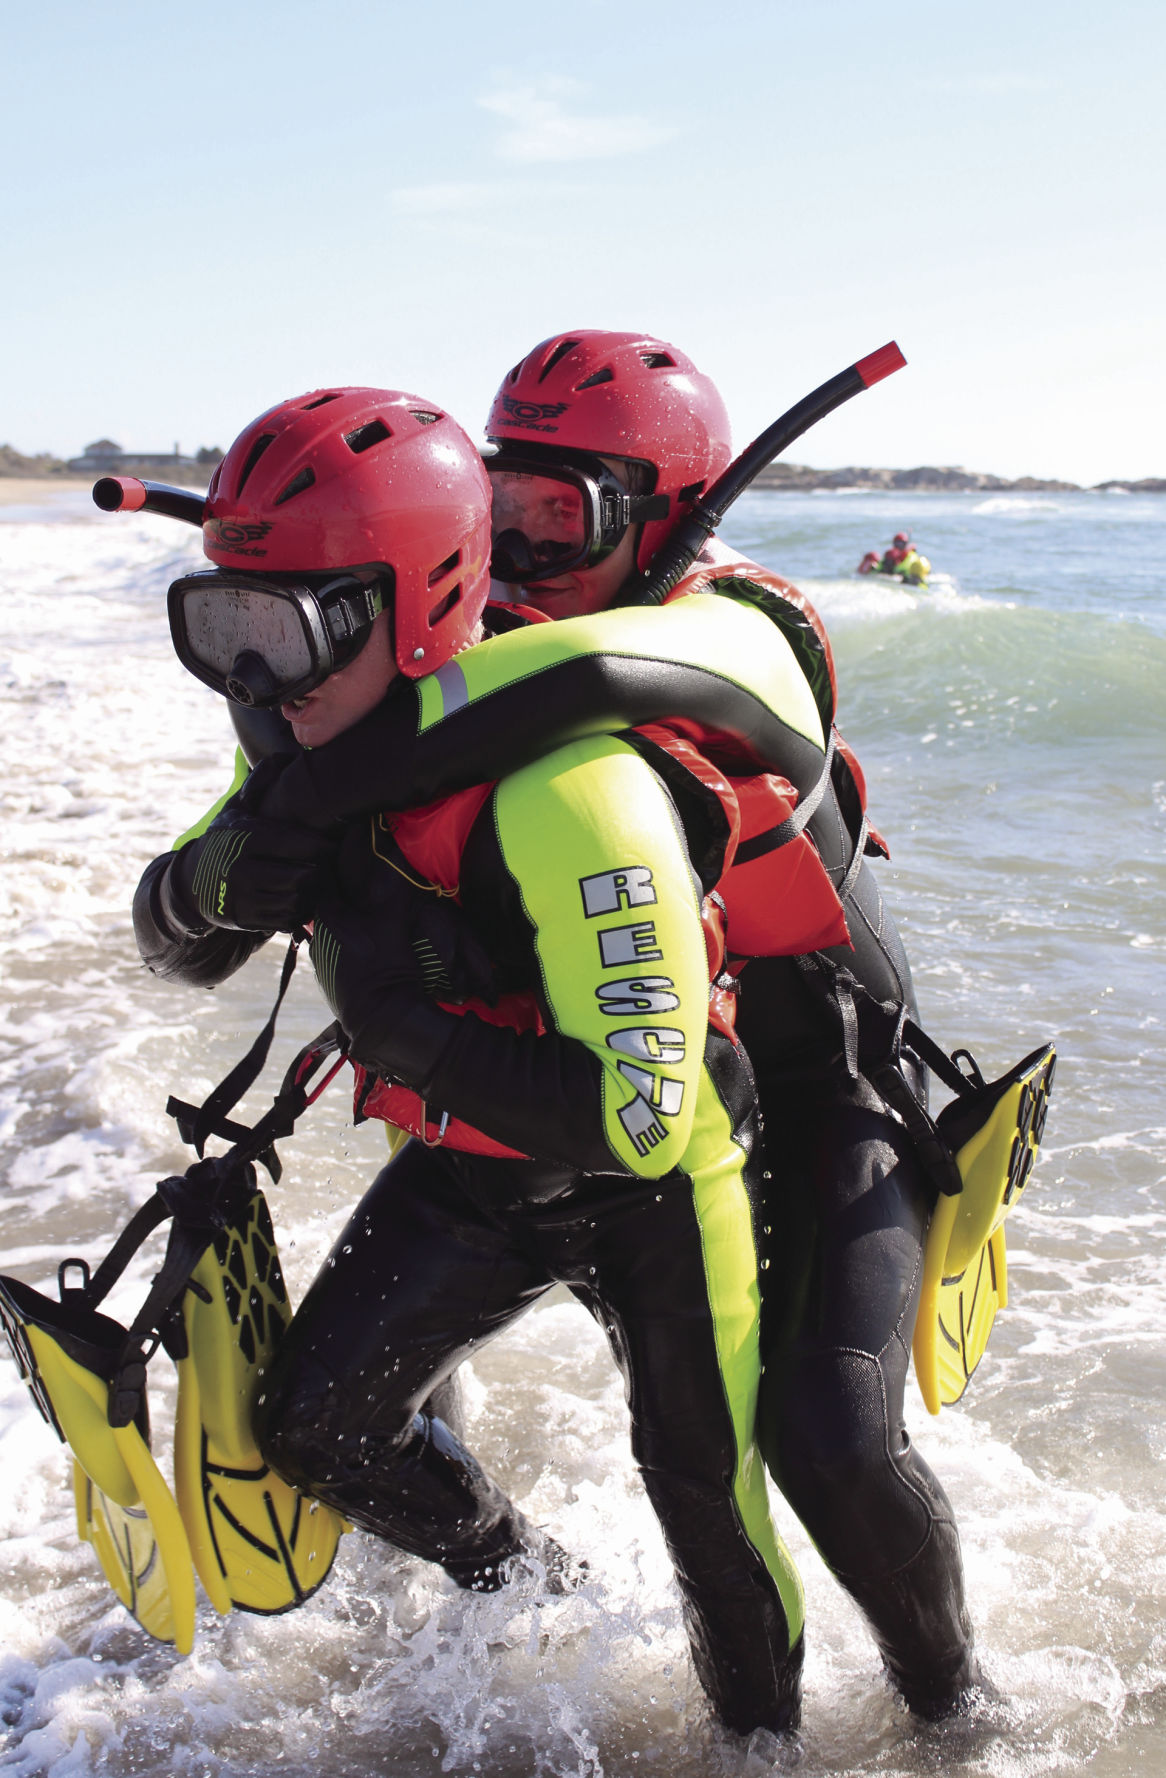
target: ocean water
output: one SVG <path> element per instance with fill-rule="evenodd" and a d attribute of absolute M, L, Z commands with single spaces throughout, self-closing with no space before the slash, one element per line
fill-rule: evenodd
<path fill-rule="evenodd" d="M 735 507 L 725 536 L 802 584 L 827 618 L 838 658 L 842 727 L 866 767 L 873 818 L 893 849 L 882 875 L 910 946 L 926 1024 L 951 1047 L 966 1043 L 995 1074 L 1051 1033 L 1062 1054 L 1040 1169 L 1009 1226 L 1011 1301 L 964 1402 L 932 1421 L 910 1384 L 910 1429 L 947 1485 L 961 1525 L 976 1638 L 1000 1699 L 968 1723 L 921 1728 L 887 1692 L 867 1630 L 779 1501 L 778 1517 L 803 1569 L 808 1599 L 807 1708 L 799 1746 L 740 1742 L 711 1724 L 690 1667 L 667 1558 L 628 1457 L 622 1389 L 588 1316 L 556 1297 L 475 1360 L 468 1383 L 472 1443 L 529 1512 L 592 1565 L 581 1593 L 549 1602 L 532 1588 L 471 1600 L 431 1569 L 356 1533 L 345 1539 L 329 1585 L 298 1613 L 220 1620 L 203 1600 L 192 1657 L 150 1643 L 112 1598 L 88 1549 L 76 1544 L 64 1451 L 36 1415 L 8 1357 L 0 1359 L 0 1767 L 20 1778 L 483 1774 L 488 1778 L 690 1778 L 794 1769 L 803 1774 L 1125 1775 L 1166 1765 L 1166 1521 L 1161 1482 L 1166 1430 L 1166 1116 L 1162 1093 L 1166 854 L 1166 501 L 1132 496 L 753 494 Z M 198 560 L 196 535 L 157 518 L 100 516 L 71 490 L 42 507 L 0 509 L 0 1184 L 4 1207 L 0 1266 L 47 1290 L 64 1253 L 97 1256 L 156 1179 L 186 1164 L 163 1103 L 207 1089 L 245 1048 L 274 995 L 275 947 L 212 995 L 157 983 L 137 963 L 128 908 L 140 869 L 226 787 L 230 750 L 224 709 L 172 659 L 163 609 L 167 581 Z M 375 1128 L 352 1129 L 338 1082 L 284 1147 L 285 1179 L 270 1195 L 292 1294 L 300 1293 L 384 1150 Z M 927 594 L 854 578 L 853 564 L 906 525 L 937 570 Z M 294 984 L 266 1084 L 325 1015 L 305 968 Z M 174 1392 L 162 1358 L 150 1386 L 162 1466 Z M 158 1258 L 151 1247 L 111 1302 L 115 1315 L 133 1309 Z"/>

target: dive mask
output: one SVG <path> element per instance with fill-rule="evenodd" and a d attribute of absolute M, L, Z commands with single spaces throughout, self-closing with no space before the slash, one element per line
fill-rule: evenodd
<path fill-rule="evenodd" d="M 583 451 L 558 451 L 544 458 L 534 445 L 517 449 L 501 448 L 484 455 L 492 490 L 492 576 L 508 583 L 532 584 L 571 570 L 592 568 L 613 552 L 630 524 L 669 516 L 669 496 L 630 494 L 614 471 L 599 456 Z"/>
<path fill-rule="evenodd" d="M 372 623 L 392 593 L 392 571 L 379 566 L 328 574 L 290 575 L 246 575 L 224 570 L 192 573 L 177 580 L 169 587 L 168 608 L 173 645 L 182 664 L 211 689 L 246 707 L 274 707 L 305 695 L 354 658 L 367 640 Z"/>

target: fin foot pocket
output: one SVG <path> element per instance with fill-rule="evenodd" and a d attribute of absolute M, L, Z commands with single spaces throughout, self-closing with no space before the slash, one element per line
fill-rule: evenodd
<path fill-rule="evenodd" d="M 110 1425 L 110 1393 L 125 1356 L 128 1334 L 120 1324 L 77 1301 L 54 1302 L 16 1279 L 0 1278 L 0 1321 L 37 1408 L 73 1453 L 73 1486 L 79 1539 L 90 1543 L 113 1590 L 144 1630 L 185 1654 L 194 1646 L 195 1591 L 190 1549 L 177 1506 L 151 1454 L 144 1388 L 135 1420 L 121 1426 Z"/>
<path fill-rule="evenodd" d="M 182 1306 L 188 1352 L 178 1363 L 179 1387 L 175 1445 L 175 1486 L 196 1569 L 210 1601 L 221 1614 L 234 1608 L 274 1615 L 298 1606 L 320 1588 L 329 1573 L 344 1523 L 333 1510 L 300 1494 L 267 1467 L 252 1434 L 252 1416 L 265 1371 L 286 1328 L 290 1312 L 269 1212 L 262 1191 L 256 1191 L 238 1221 L 220 1232 L 195 1269 Z"/>
<path fill-rule="evenodd" d="M 938 1199 L 928 1234 L 913 1347 L 916 1376 L 926 1405 L 933 1415 L 961 1398 L 983 1355 L 998 1308 L 1007 1306 L 1007 1265 L 1004 1220 L 1020 1200 L 1031 1177 L 1045 1126 L 1056 1061 L 1053 1044 L 1038 1048 L 997 1081 L 969 1090 L 941 1112 L 935 1124 L 954 1157 L 961 1189 Z"/>

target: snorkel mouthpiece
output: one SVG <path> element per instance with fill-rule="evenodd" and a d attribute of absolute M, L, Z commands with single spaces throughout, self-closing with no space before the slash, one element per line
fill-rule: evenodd
<path fill-rule="evenodd" d="M 225 681 L 225 689 L 228 696 L 237 703 L 249 707 L 261 706 L 275 701 L 280 691 L 280 686 L 263 657 L 252 648 L 238 654 Z"/>
<path fill-rule="evenodd" d="M 515 528 L 510 528 L 500 533 L 493 541 L 491 560 L 491 572 L 494 578 L 510 583 L 523 584 L 533 578 L 538 566 L 525 533 Z"/>

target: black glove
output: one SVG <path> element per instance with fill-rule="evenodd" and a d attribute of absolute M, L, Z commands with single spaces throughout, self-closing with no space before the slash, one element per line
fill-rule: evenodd
<path fill-rule="evenodd" d="M 292 931 L 309 919 L 329 880 L 340 832 L 328 835 L 292 823 L 272 821 L 256 812 L 267 788 L 287 762 L 278 757 L 260 762 L 202 835 L 175 854 L 166 885 L 166 910 L 172 924 L 177 920 L 192 934 L 213 927 L 252 932 Z"/>

